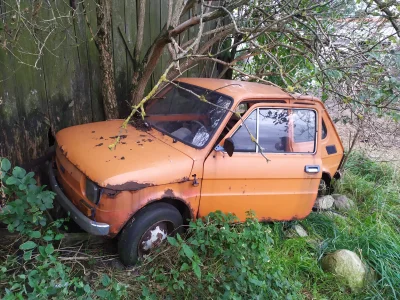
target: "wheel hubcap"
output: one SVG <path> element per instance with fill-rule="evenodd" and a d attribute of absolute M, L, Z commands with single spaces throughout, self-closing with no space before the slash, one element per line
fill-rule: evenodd
<path fill-rule="evenodd" d="M 171 224 L 169 222 L 165 221 L 160 221 L 150 227 L 143 235 L 139 242 L 138 249 L 139 254 L 141 257 L 145 255 L 148 255 L 151 251 L 153 249 L 160 245 L 162 241 L 166 239 L 170 231 L 169 228 Z"/>

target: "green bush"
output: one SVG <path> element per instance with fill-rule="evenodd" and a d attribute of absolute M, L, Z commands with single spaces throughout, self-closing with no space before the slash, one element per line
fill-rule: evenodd
<path fill-rule="evenodd" d="M 141 276 L 135 279 L 136 282 L 142 282 L 143 297 L 158 298 L 169 297 L 174 299 L 189 298 L 196 296 L 200 298 L 233 299 L 296 299 L 301 286 L 297 281 L 282 276 L 282 267 L 271 260 L 269 253 L 273 246 L 273 241 L 270 236 L 271 230 L 257 221 L 251 213 L 244 223 L 233 223 L 238 220 L 232 215 L 225 215 L 219 212 L 209 214 L 204 220 L 200 219 L 190 223 L 186 240 L 182 239 L 178 234 L 176 238 L 168 237 L 169 246 L 162 248 L 145 260 L 144 265 L 140 268 Z"/>
<path fill-rule="evenodd" d="M 89 299 L 94 297 L 106 299 L 115 299 L 126 295 L 126 290 L 124 286 L 112 280 L 105 274 L 97 284 L 91 284 L 84 282 L 81 274 L 59 260 L 59 252 L 55 244 L 64 237 L 58 230 L 62 226 L 64 219 L 49 224 L 46 215 L 46 210 L 53 207 L 54 193 L 46 190 L 44 186 L 38 187 L 33 173 L 27 173 L 22 168 L 16 167 L 11 170 L 11 163 L 3 157 L 0 161 L 0 194 L 5 201 L 6 205 L 0 212 L 0 222 L 7 224 L 9 232 L 16 232 L 20 234 L 19 249 L 10 253 L 0 253 L 2 259 L 0 267 L 0 281 L 2 288 L 0 295 L 3 299 L 45 299 L 58 297 L 62 298 Z"/>

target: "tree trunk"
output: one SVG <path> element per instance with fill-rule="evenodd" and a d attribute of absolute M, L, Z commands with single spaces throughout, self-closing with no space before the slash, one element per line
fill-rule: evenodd
<path fill-rule="evenodd" d="M 106 119 L 113 119 L 118 118 L 118 110 L 117 101 L 114 83 L 114 69 L 113 65 L 111 32 L 112 30 L 111 26 L 112 8 L 111 9 L 112 2 L 108 0 L 97 0 L 98 4 L 96 8 L 98 31 L 96 42 L 98 49 L 99 49 L 102 87 L 101 86 L 102 93 L 104 110 Z"/>

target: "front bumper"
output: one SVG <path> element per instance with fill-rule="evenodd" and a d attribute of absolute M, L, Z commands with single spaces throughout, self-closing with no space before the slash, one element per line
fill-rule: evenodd
<path fill-rule="evenodd" d="M 67 197 L 63 192 L 59 186 L 56 178 L 52 163 L 50 163 L 48 171 L 50 182 L 51 189 L 57 194 L 55 198 L 58 203 L 69 213 L 72 218 L 82 229 L 91 234 L 101 236 L 108 235 L 110 228 L 110 224 L 96 222 L 90 219 L 83 214 Z"/>

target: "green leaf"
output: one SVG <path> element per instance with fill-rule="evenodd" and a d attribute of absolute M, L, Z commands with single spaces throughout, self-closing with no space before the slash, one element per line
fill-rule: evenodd
<path fill-rule="evenodd" d="M 30 233 L 30 237 L 33 238 L 40 238 L 41 236 L 41 235 L 40 231 L 33 231 Z"/>
<path fill-rule="evenodd" d="M 45 247 L 43 246 L 39 246 L 38 250 L 39 248 L 39 253 L 44 257 L 48 256 L 47 255 L 45 249 Z"/>
<path fill-rule="evenodd" d="M 192 268 L 194 272 L 198 279 L 201 279 L 201 271 L 199 266 L 197 262 L 193 261 L 192 262 Z"/>
<path fill-rule="evenodd" d="M 11 166 L 11 164 L 9 160 L 5 158 L 3 158 L 0 163 L 1 165 L 1 170 L 5 172 L 8 172 L 10 170 Z"/>
<path fill-rule="evenodd" d="M 15 167 L 12 172 L 13 176 L 18 177 L 16 178 L 23 179 L 25 177 L 26 173 L 27 172 L 23 169 L 19 167 Z"/>
<path fill-rule="evenodd" d="M 32 250 L 31 250 L 24 252 L 23 258 L 25 261 L 29 261 L 31 259 L 32 255 Z"/>
<path fill-rule="evenodd" d="M 102 299 L 108 299 L 110 295 L 110 292 L 106 290 L 98 290 L 97 292 L 96 290 L 96 295 Z"/>
<path fill-rule="evenodd" d="M 167 239 L 170 245 L 171 244 L 172 246 L 176 246 L 176 247 L 180 245 L 178 244 L 177 240 L 173 237 L 169 237 L 168 235 Z"/>
<path fill-rule="evenodd" d="M 47 235 L 43 237 L 44 240 L 48 242 L 53 240 L 53 236 L 51 235 Z"/>
<path fill-rule="evenodd" d="M 187 263 L 183 263 L 180 269 L 181 272 L 189 269 L 190 268 L 188 264 Z"/>
<path fill-rule="evenodd" d="M 45 249 L 45 252 L 49 255 L 53 253 L 54 252 L 54 248 L 52 244 L 48 244 Z"/>
<path fill-rule="evenodd" d="M 20 247 L 20 249 L 26 251 L 24 250 L 29 250 L 33 249 L 38 245 L 34 242 L 32 241 L 28 241 L 20 245 L 19 249 Z"/>
<path fill-rule="evenodd" d="M 91 291 L 91 289 L 89 285 L 87 283 L 84 287 L 85 294 L 86 293 L 90 293 Z"/>
<path fill-rule="evenodd" d="M 18 182 L 17 178 L 16 178 L 12 176 L 10 177 L 8 177 L 5 183 L 7 184 L 5 185 L 14 185 L 18 183 Z"/>
<path fill-rule="evenodd" d="M 55 241 L 60 240 L 64 238 L 64 235 L 60 233 L 58 234 L 54 237 L 54 240 L 57 240 Z"/>
<path fill-rule="evenodd" d="M 111 284 L 111 280 L 109 276 L 107 274 L 103 274 L 101 281 L 102 285 L 105 287 L 109 286 Z"/>
<path fill-rule="evenodd" d="M 192 259 L 194 254 L 193 253 L 193 252 L 190 247 L 186 244 L 183 244 L 182 247 L 183 251 L 188 258 L 191 259 Z"/>

